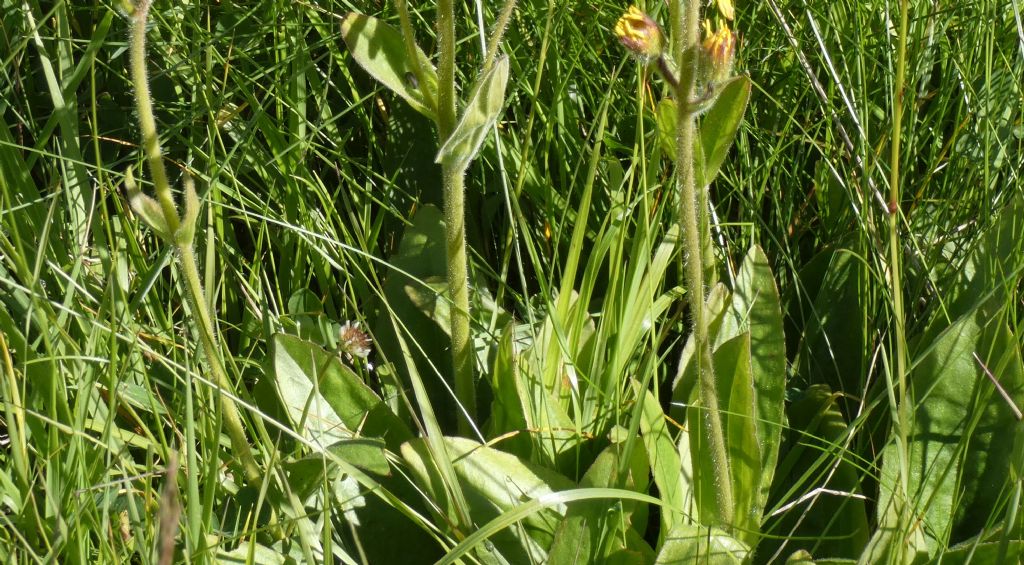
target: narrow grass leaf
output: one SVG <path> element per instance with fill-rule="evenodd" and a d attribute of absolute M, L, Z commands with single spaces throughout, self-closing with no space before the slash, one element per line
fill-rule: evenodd
<path fill-rule="evenodd" d="M 870 530 L 862 487 L 861 468 L 844 445 L 849 430 L 839 406 L 840 394 L 832 392 L 826 384 L 811 385 L 788 406 L 789 424 L 785 457 L 778 464 L 774 497 L 783 505 L 764 525 L 763 531 L 770 536 L 759 545 L 758 551 L 772 556 L 780 550 L 783 554 L 802 547 L 817 556 L 854 559 L 861 555 L 870 538 Z"/>

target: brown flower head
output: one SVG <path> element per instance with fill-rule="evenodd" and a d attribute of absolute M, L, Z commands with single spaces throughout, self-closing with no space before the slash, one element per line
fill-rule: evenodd
<path fill-rule="evenodd" d="M 354 358 L 366 359 L 370 352 L 371 338 L 360 328 L 358 322 L 346 321 L 339 330 L 338 340 L 340 351 L 344 353 L 349 362 Z"/>

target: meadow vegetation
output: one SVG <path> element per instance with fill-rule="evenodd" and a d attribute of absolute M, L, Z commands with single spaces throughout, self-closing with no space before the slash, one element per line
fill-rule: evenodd
<path fill-rule="evenodd" d="M 528 0 L 498 2 L 197 2 L 0 0 L 0 561 L 7 563 L 926 563 L 1016 563 L 1024 559 L 1024 376 L 1021 277 L 1024 264 L 1024 29 L 1019 2 L 797 1 L 623 4 Z"/>

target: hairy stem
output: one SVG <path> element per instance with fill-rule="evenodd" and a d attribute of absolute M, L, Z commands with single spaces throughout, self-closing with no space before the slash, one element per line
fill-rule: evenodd
<path fill-rule="evenodd" d="M 694 95 L 696 79 L 699 3 L 691 0 L 684 6 L 679 6 L 672 12 L 679 18 L 671 28 L 682 31 L 674 37 L 673 50 L 680 65 L 680 79 L 675 93 L 679 106 L 677 126 L 677 148 L 676 163 L 680 203 L 679 215 L 682 226 L 685 249 L 684 255 L 687 290 L 693 325 L 693 333 L 698 352 L 698 393 L 702 419 L 699 429 L 704 434 L 710 448 L 717 481 L 716 497 L 721 525 L 729 527 L 733 520 L 733 499 L 730 470 L 719 407 L 718 394 L 706 316 L 703 242 L 710 237 L 701 233 L 709 228 L 704 216 L 707 211 L 697 193 L 694 165 L 694 152 L 696 131 L 695 113 L 689 110 L 688 102 Z"/>
<path fill-rule="evenodd" d="M 412 67 L 418 83 L 425 86 L 426 80 L 416 46 L 408 5 L 406 0 L 396 0 L 396 5 L 399 15 L 401 29 L 404 42 L 406 49 L 406 55 Z M 433 93 L 428 87 L 422 90 L 426 103 L 430 107 L 434 107 L 436 102 L 433 98 Z"/>
<path fill-rule="evenodd" d="M 496 21 L 486 46 L 486 59 L 481 72 L 487 72 L 491 67 L 496 57 L 497 51 L 506 30 L 516 4 L 516 0 L 505 0 L 500 13 Z"/>
<path fill-rule="evenodd" d="M 188 241 L 175 239 L 174 243 L 187 290 L 187 299 L 190 305 L 213 380 L 220 389 L 218 394 L 224 425 L 231 441 L 233 452 L 241 463 L 246 480 L 251 484 L 259 484 L 261 475 L 245 433 L 240 415 L 231 397 L 223 392 L 233 392 L 233 387 L 224 368 L 216 342 L 215 328 L 204 298 L 199 272 L 189 236 Z M 192 226 L 183 226 L 175 205 L 162 157 L 153 111 L 146 70 L 145 31 L 150 5 L 149 0 L 143 0 L 136 5 L 131 41 L 131 71 L 136 93 L 136 101 L 145 154 L 155 186 L 155 192 L 167 225 L 173 235 L 183 228 L 191 231 Z"/>
<path fill-rule="evenodd" d="M 451 344 L 456 398 L 465 410 L 467 418 L 459 418 L 459 433 L 467 437 L 471 434 L 476 413 L 472 350 L 470 335 L 469 290 L 466 250 L 464 196 L 464 171 L 447 164 L 442 164 L 446 234 L 447 280 L 451 304 Z M 455 47 L 454 11 L 453 0 L 440 0 L 438 7 L 437 31 L 439 39 L 438 88 L 438 126 L 439 138 L 442 145 L 452 133 L 456 123 L 456 110 L 454 65 Z"/>

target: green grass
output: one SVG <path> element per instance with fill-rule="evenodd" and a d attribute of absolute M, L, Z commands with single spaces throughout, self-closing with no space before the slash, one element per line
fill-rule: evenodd
<path fill-rule="evenodd" d="M 757 2 L 737 5 L 738 71 L 748 74 L 754 89 L 734 146 L 710 190 L 718 288 L 710 294 L 715 371 L 728 390 L 721 404 L 738 503 L 754 505 L 729 523 L 717 522 L 710 469 L 693 388 L 692 350 L 674 168 L 656 106 L 671 90 L 627 56 L 611 32 L 626 4 L 520 1 L 501 45 L 510 69 L 503 113 L 464 177 L 477 415 L 470 426 L 456 399 L 449 336 L 442 174 L 434 125 L 357 66 L 341 36 L 342 17 L 353 9 L 399 26 L 393 3 L 155 3 L 148 28 L 148 68 L 156 121 L 175 198 L 181 202 L 184 172 L 194 178 L 202 202 L 194 248 L 220 351 L 261 474 L 248 482 L 224 427 L 221 401 L 176 252 L 132 213 L 124 186 L 128 169 L 146 194 L 155 194 L 143 153 L 129 65 L 129 17 L 110 2 L 0 3 L 0 425 L 0 560 L 7 562 L 290 562 L 429 562 L 460 556 L 470 562 L 601 562 L 780 561 L 803 549 L 816 560 L 1016 562 L 1024 551 L 1024 430 L 984 369 L 1024 408 L 1020 282 L 1024 240 L 1024 32 L 1016 3 L 912 4 L 907 24 L 896 231 L 890 232 L 888 210 L 900 5 L 877 2 Z M 475 4 L 456 4 L 456 84 L 464 101 L 483 61 Z M 338 329 L 355 320 L 373 337 L 369 361 L 338 354 Z M 411 20 L 418 43 L 437 65 L 433 4 L 413 3 Z M 753 407 L 774 391 L 785 394 L 785 420 Z M 898 256 L 902 309 L 894 299 L 891 242 Z M 652 2 L 646 9 L 667 28 L 669 9 Z M 501 6 L 487 4 L 485 36 Z M 905 396 L 896 358 L 906 351 Z M 777 436 L 778 459 L 762 450 Z"/>

